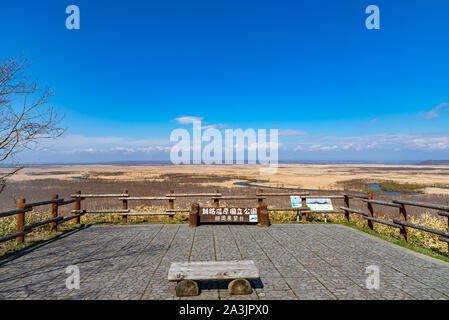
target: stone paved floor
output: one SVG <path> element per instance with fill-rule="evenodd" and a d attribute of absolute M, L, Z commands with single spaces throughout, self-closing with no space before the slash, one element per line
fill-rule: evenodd
<path fill-rule="evenodd" d="M 178 299 L 174 293 L 175 284 L 166 280 L 170 263 L 176 261 L 199 261 L 245 259 L 254 260 L 260 271 L 261 279 L 252 283 L 255 289 L 250 296 L 230 296 L 227 292 L 225 283 L 207 282 L 201 283 L 202 292 L 198 299 L 449 299 L 449 264 L 405 249 L 341 225 L 288 225 L 284 224 L 263 228 L 255 226 L 229 226 L 225 225 L 203 226 L 193 229 L 185 225 L 97 226 L 82 229 L 43 245 L 0 262 L 0 299 Z M 380 273 L 380 290 L 366 289 L 366 268 L 371 265 L 379 266 Z M 66 289 L 65 282 L 68 276 L 65 272 L 68 265 L 77 265 L 80 270 L 80 289 Z"/>

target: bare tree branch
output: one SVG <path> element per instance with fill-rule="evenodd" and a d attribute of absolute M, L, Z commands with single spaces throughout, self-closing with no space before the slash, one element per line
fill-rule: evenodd
<path fill-rule="evenodd" d="M 26 69 L 30 66 L 30 62 L 26 59 L 19 57 L 12 57 L 0 63 L 0 165 L 13 157 L 18 153 L 26 149 L 34 149 L 43 139 L 56 138 L 60 136 L 64 133 L 65 129 L 60 126 L 62 118 L 58 115 L 48 100 L 53 95 L 54 91 L 48 88 L 40 88 L 37 81 L 32 79 L 30 75 L 26 73 Z M 20 169 L 15 168 L 12 171 L 0 176 L 0 193 L 4 190 L 6 183 L 6 179 L 10 177 Z"/>
<path fill-rule="evenodd" d="M 12 176 L 24 167 L 17 167 L 19 168 L 15 168 L 11 171 L 4 175 L 0 177 L 0 193 L 3 192 L 6 187 L 6 182 L 8 178 Z"/>

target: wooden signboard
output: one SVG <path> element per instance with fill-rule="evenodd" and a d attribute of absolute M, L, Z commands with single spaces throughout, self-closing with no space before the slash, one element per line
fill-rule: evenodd
<path fill-rule="evenodd" d="M 258 207 L 200 207 L 199 213 L 200 221 L 201 223 L 205 222 L 206 223 L 258 223 Z"/>

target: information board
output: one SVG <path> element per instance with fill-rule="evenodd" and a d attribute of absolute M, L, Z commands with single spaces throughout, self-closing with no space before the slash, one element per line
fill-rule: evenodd
<path fill-rule="evenodd" d="M 200 211 L 199 214 L 200 218 L 200 222 L 229 223 L 258 223 L 258 207 L 200 207 Z"/>
<path fill-rule="evenodd" d="M 301 207 L 302 205 L 302 200 L 300 196 L 290 196 L 291 200 L 292 207 Z"/>
<path fill-rule="evenodd" d="M 333 207 L 331 199 L 327 198 L 306 198 L 306 206 L 312 211 L 333 211 Z M 291 200 L 291 203 L 293 208 L 302 206 L 302 200 L 300 196 L 290 196 Z"/>
<path fill-rule="evenodd" d="M 325 198 L 307 198 L 306 200 L 306 204 L 308 208 L 312 211 L 333 211 L 333 207 L 331 199 Z"/>

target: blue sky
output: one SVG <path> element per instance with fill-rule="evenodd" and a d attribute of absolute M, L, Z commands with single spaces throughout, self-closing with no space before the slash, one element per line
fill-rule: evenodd
<path fill-rule="evenodd" d="M 449 159 L 449 3 L 443 0 L 375 1 L 350 0 L 342 1 L 132 1 L 23 1 L 2 3 L 0 14 L 0 58 L 19 55 L 29 58 L 33 63 L 31 70 L 41 83 L 55 88 L 54 104 L 65 116 L 64 124 L 68 129 L 63 139 L 46 143 L 44 150 L 23 153 L 20 159 L 26 162 L 86 162 L 124 160 L 169 160 L 170 132 L 176 128 L 190 128 L 184 117 L 198 117 L 207 125 L 214 125 L 218 128 L 253 128 L 280 129 L 280 160 L 339 160 L 390 161 L 436 159 Z M 81 30 L 67 30 L 65 7 L 71 4 L 79 6 L 81 14 Z M 365 7 L 375 3 L 380 9 L 381 30 L 367 30 Z"/>

